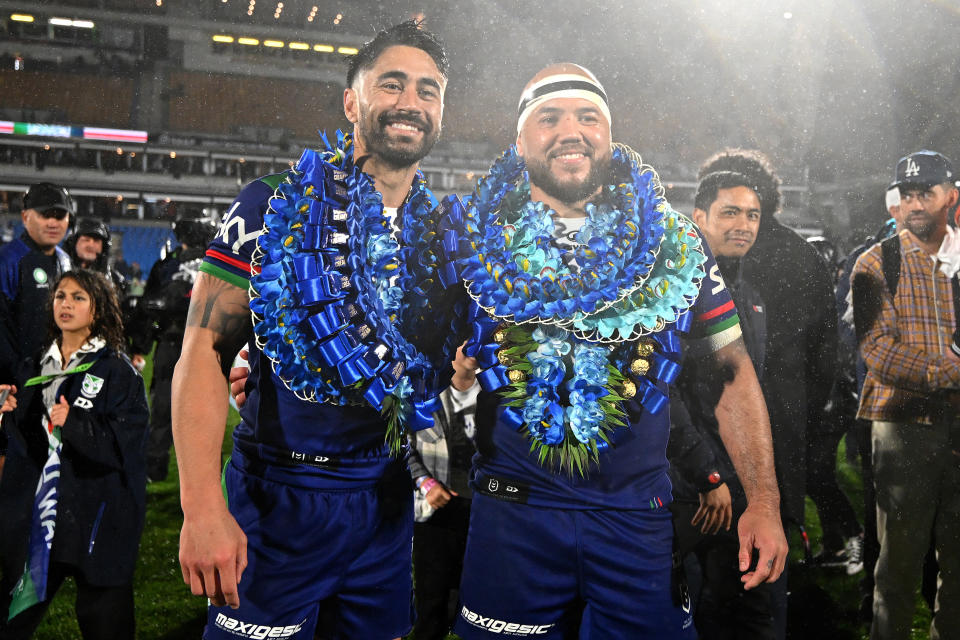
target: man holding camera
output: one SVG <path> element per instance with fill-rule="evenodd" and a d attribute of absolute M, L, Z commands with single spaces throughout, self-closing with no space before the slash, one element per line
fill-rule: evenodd
<path fill-rule="evenodd" d="M 860 351 L 868 367 L 857 417 L 872 421 L 873 467 L 876 488 L 878 536 L 881 548 L 876 567 L 871 639 L 909 638 L 915 603 L 915 591 L 931 535 L 935 541 L 940 570 L 936 612 L 931 628 L 931 638 L 951 637 L 960 626 L 960 469 L 957 398 L 960 393 L 960 362 L 957 334 L 960 299 L 956 229 L 948 228 L 947 217 L 959 199 L 953 168 L 946 156 L 925 149 L 899 159 L 894 183 L 900 190 L 900 233 L 870 248 L 858 259 L 852 274 L 854 317 Z"/>

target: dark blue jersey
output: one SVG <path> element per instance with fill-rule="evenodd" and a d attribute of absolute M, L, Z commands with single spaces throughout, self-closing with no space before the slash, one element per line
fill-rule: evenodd
<path fill-rule="evenodd" d="M 302 399 L 292 392 L 274 372 L 271 363 L 259 350 L 254 339 L 251 322 L 248 338 L 250 373 L 246 386 L 247 400 L 240 412 L 243 421 L 234 430 L 235 445 L 247 455 L 270 463 L 289 465 L 291 472 L 314 478 L 317 486 L 339 486 L 343 484 L 371 483 L 379 479 L 392 460 L 385 442 L 385 423 L 378 412 L 366 406 L 335 406 Z M 209 245 L 200 271 L 246 289 L 251 272 L 251 262 L 268 203 L 284 174 L 277 174 L 259 179 L 244 187 L 224 217 L 217 235 Z"/>
<path fill-rule="evenodd" d="M 670 416 L 666 406 L 657 415 L 641 408 L 636 402 L 628 401 L 626 406 L 632 427 L 613 446 L 600 454 L 599 465 L 591 464 L 587 475 L 583 478 L 577 473 L 570 475 L 542 466 L 531 451 L 528 438 L 501 420 L 501 407 L 496 409 L 496 421 L 491 434 L 479 436 L 480 452 L 475 460 L 473 487 L 478 492 L 504 499 L 512 499 L 539 506 L 579 509 L 609 508 L 620 509 L 644 509 L 657 508 L 671 501 L 671 487 L 667 474 L 668 464 L 666 456 Z M 703 241 L 707 259 L 703 266 L 706 274 L 700 285 L 699 297 L 688 313 L 693 313 L 691 329 L 685 340 L 685 350 L 692 356 L 708 355 L 741 336 L 741 332 L 736 309 L 712 254 Z M 499 394 L 484 394 L 488 402 L 498 402 Z M 483 404 L 482 399 L 478 414 L 478 426 L 482 428 Z M 665 395 L 668 390 L 665 384 L 657 382 L 657 386 Z"/>

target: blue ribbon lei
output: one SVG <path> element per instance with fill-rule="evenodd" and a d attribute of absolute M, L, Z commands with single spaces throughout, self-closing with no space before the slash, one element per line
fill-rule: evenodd
<path fill-rule="evenodd" d="M 304 401 L 338 404 L 366 404 L 384 413 L 387 423 L 386 438 L 394 452 L 399 451 L 404 426 L 415 430 L 433 426 L 432 414 L 439 406 L 437 395 L 449 380 L 451 359 L 457 345 L 450 330 L 451 316 L 460 310 L 444 303 L 446 286 L 437 271 L 441 240 L 436 232 L 436 216 L 443 213 L 418 171 L 407 200 L 398 212 L 399 239 L 384 212 L 381 194 L 374 187 L 373 179 L 354 166 L 352 137 L 338 131 L 336 147 L 323 136 L 326 151 L 306 150 L 270 200 L 252 262 L 251 301 L 256 342 L 283 383 Z"/>
<path fill-rule="evenodd" d="M 563 260 L 562 249 L 554 243 L 552 213 L 543 203 L 531 202 L 529 180 L 515 147 L 508 148 L 461 207 L 450 212 L 448 225 L 466 230 L 453 250 L 451 241 L 442 245 L 447 260 L 457 264 L 473 302 L 468 318 L 472 335 L 463 351 L 477 358 L 481 370 L 478 377 L 485 391 L 499 391 L 505 400 L 502 419 L 527 435 L 542 465 L 585 474 L 590 461 L 599 462 L 599 452 L 632 436 L 627 425 L 638 412 L 660 413 L 668 401 L 663 389 L 679 374 L 680 346 L 678 334 L 690 329 L 690 308 L 698 295 L 706 258 L 693 223 L 673 210 L 664 198 L 657 174 L 626 146 L 614 145 L 611 164 L 612 181 L 584 208 L 588 218 L 578 234 L 573 261 Z"/>

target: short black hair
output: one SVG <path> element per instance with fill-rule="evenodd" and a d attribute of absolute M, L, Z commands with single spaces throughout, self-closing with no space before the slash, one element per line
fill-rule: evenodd
<path fill-rule="evenodd" d="M 383 52 L 388 48 L 394 46 L 408 46 L 420 49 L 429 55 L 433 60 L 443 77 L 447 77 L 449 65 L 448 59 L 442 43 L 436 35 L 423 28 L 421 21 L 409 20 L 381 31 L 371 40 L 363 45 L 357 54 L 351 58 L 347 73 L 346 84 L 348 88 L 353 86 L 354 81 L 360 72 L 371 67 Z"/>
<path fill-rule="evenodd" d="M 720 171 L 730 171 L 740 173 L 749 177 L 761 201 L 761 207 L 762 219 L 768 218 L 778 211 L 781 203 L 781 194 L 779 188 L 781 184 L 781 180 L 775 173 L 767 156 L 758 150 L 736 148 L 724 150 L 713 155 L 704 162 L 699 171 L 698 180 L 701 180 L 708 174 Z"/>
<path fill-rule="evenodd" d="M 719 190 L 744 186 L 756 192 L 761 204 L 761 215 L 763 215 L 763 199 L 758 188 L 748 176 L 738 172 L 730 171 L 717 171 L 705 175 L 701 179 L 695 197 L 695 208 L 708 213 L 710 207 L 716 200 Z"/>

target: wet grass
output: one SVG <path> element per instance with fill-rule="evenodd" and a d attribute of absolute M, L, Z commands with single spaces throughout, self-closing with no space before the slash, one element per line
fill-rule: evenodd
<path fill-rule="evenodd" d="M 830 640 L 869 640 L 869 627 L 860 623 L 859 612 L 861 596 L 860 581 L 863 575 L 848 576 L 843 568 L 825 568 L 807 565 L 803 560 L 801 537 L 794 531 L 790 536 L 791 558 L 788 581 L 790 594 L 788 614 L 788 638 L 814 638 Z M 845 438 L 839 445 L 837 471 L 840 485 L 849 498 L 861 522 L 864 508 L 858 458 L 853 465 L 846 458 Z M 919 593 L 917 584 L 916 608 L 911 633 L 911 640 L 929 640 L 930 612 Z M 808 496 L 805 511 L 806 526 L 813 553 L 817 553 L 821 536 L 821 526 L 814 504 Z"/>

